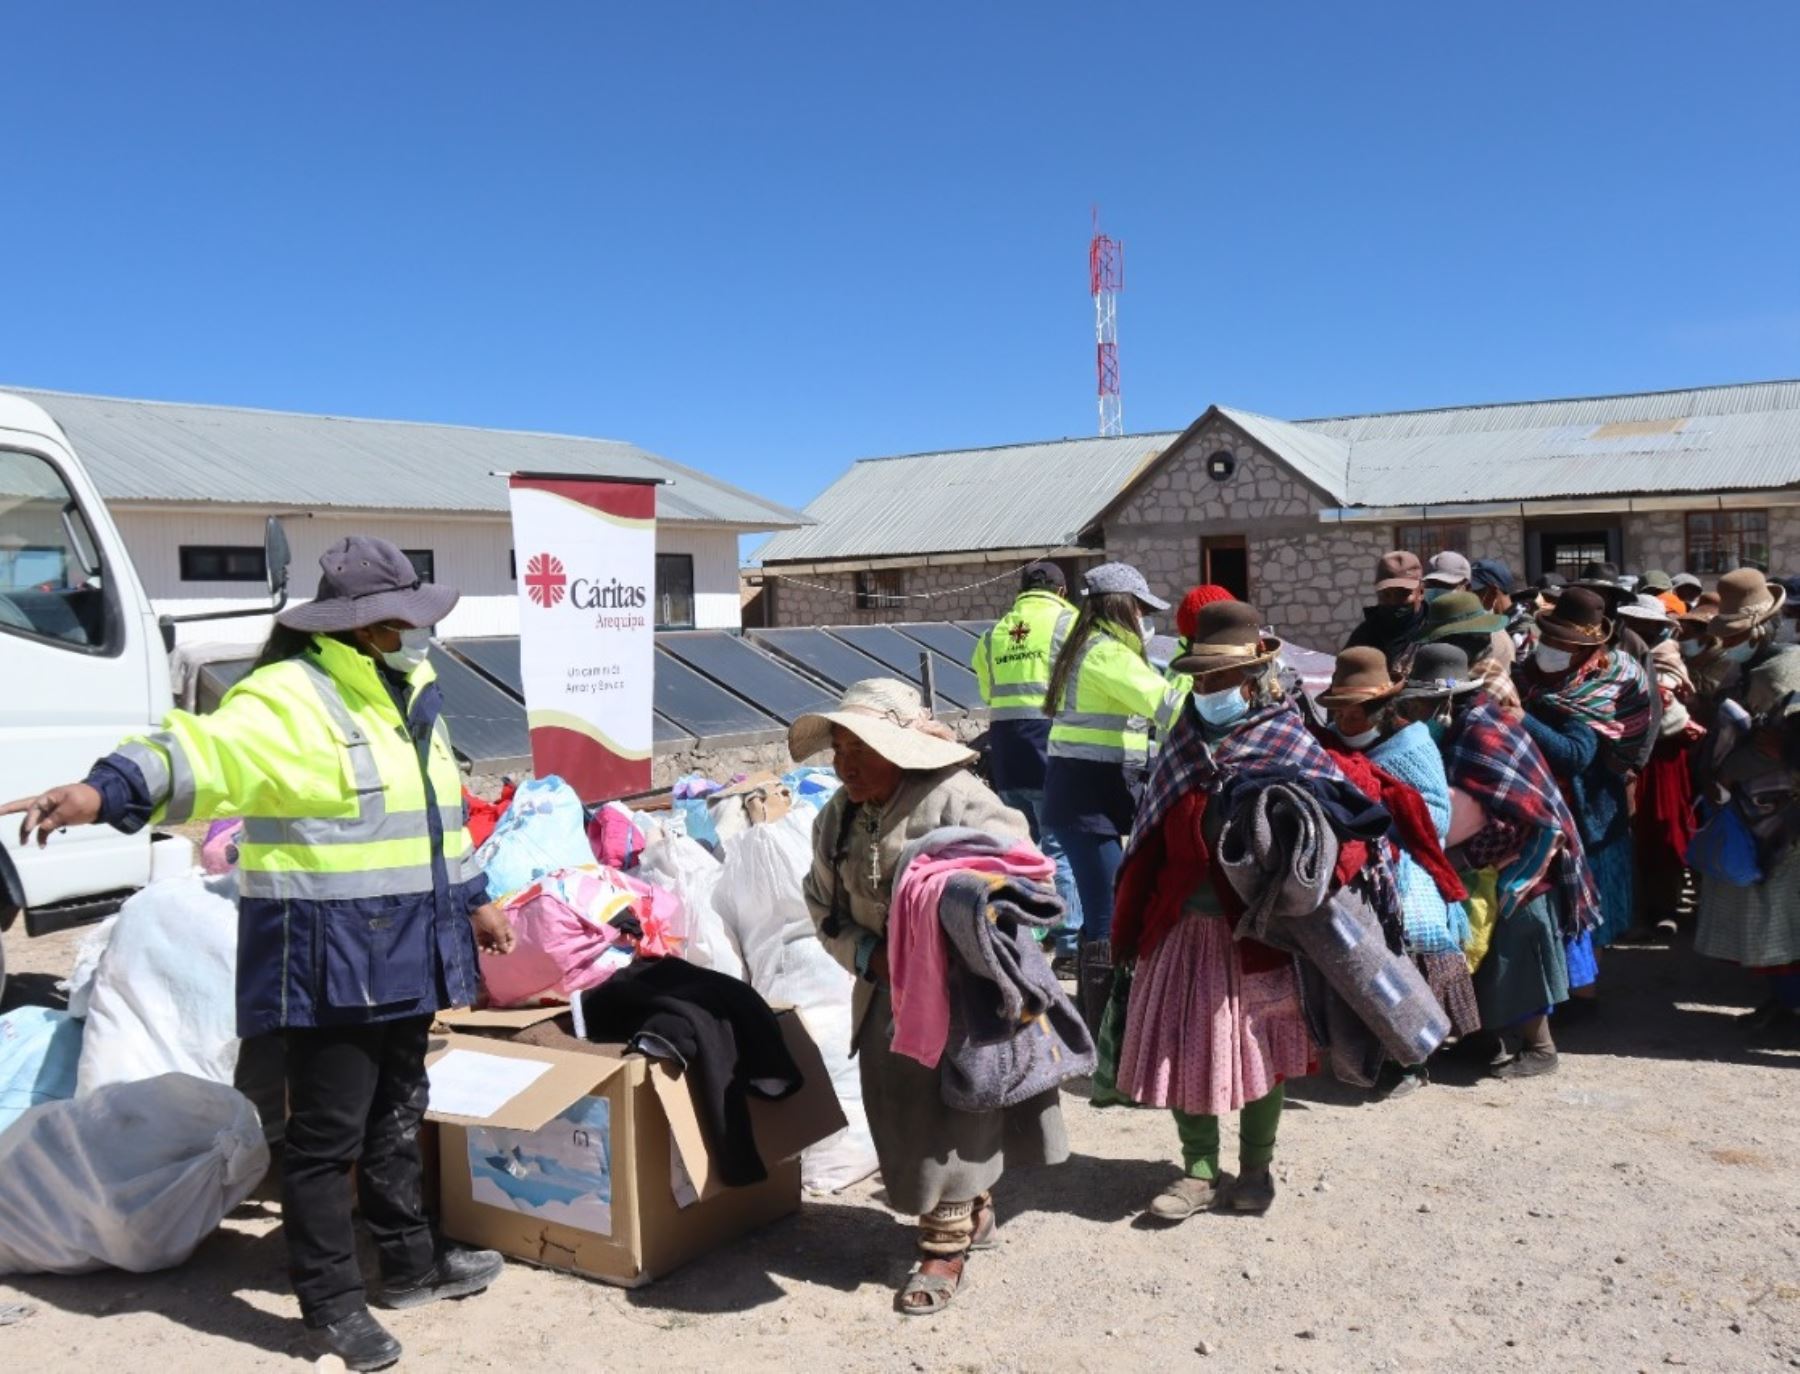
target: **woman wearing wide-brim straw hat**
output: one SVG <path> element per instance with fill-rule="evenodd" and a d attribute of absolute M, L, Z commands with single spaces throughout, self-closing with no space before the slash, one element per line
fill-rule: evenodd
<path fill-rule="evenodd" d="M 908 844 L 941 827 L 962 827 L 1029 844 L 1029 825 L 967 769 L 977 756 L 926 713 L 916 688 L 894 680 L 872 678 L 849 687 L 835 710 L 801 716 L 789 730 L 789 750 L 797 762 L 828 751 L 843 785 L 830 799 L 813 826 L 814 860 L 803 891 L 823 945 L 856 979 L 852 1004 L 852 1044 L 859 1061 L 864 1103 L 890 1205 L 919 1218 L 919 1264 L 895 1298 L 906 1315 L 931 1315 L 946 1308 L 962 1282 L 968 1253 L 997 1243 L 991 1191 L 1007 1164 L 1058 1163 L 1069 1153 L 1056 1090 L 1002 1111 L 969 1112 L 945 1104 L 940 1072 L 891 1049 L 892 1004 L 887 965 L 887 929 L 902 853 Z"/>
<path fill-rule="evenodd" d="M 1122 1038 L 1102 1042 L 1102 1058 L 1115 1061 L 1117 1090 L 1132 1101 L 1173 1111 L 1185 1174 L 1150 1203 L 1150 1218 L 1172 1224 L 1214 1207 L 1260 1214 L 1272 1204 L 1275 1190 L 1270 1172 L 1287 1079 L 1311 1073 L 1317 1056 L 1305 1024 L 1293 958 L 1250 939 L 1234 939 L 1233 920 L 1243 907 L 1210 859 L 1209 840 L 1225 817 L 1207 814 L 1208 800 L 1227 780 L 1279 764 L 1308 775 L 1343 781 L 1280 686 L 1277 664 L 1280 642 L 1262 632 L 1256 609 L 1228 600 L 1200 608 L 1187 649 L 1170 668 L 1193 676 L 1193 690 L 1157 756 L 1120 872 L 1112 935 L 1114 957 L 1131 970 Z M 1220 1175 L 1220 1115 L 1239 1110 L 1239 1175 L 1230 1183 Z"/>
<path fill-rule="evenodd" d="M 1732 701 L 1754 720 L 1749 731 L 1729 724 L 1730 712 L 1715 712 L 1713 740 L 1703 750 L 1702 780 L 1727 791 L 1734 800 L 1800 793 L 1800 771 L 1792 767 L 1797 709 L 1789 704 L 1800 689 L 1800 649 L 1775 642 L 1786 600 L 1785 588 L 1751 569 L 1740 569 L 1719 579 L 1719 609 L 1707 629 L 1732 670 L 1714 698 Z M 1742 887 L 1711 874 L 1702 875 L 1695 948 L 1700 954 L 1737 963 L 1767 978 L 1763 1003 L 1746 1018 L 1747 1029 L 1759 1042 L 1782 1047 L 1800 1042 L 1800 924 L 1800 844 L 1787 842 L 1784 829 L 1760 856 L 1763 881 Z M 1761 805 L 1746 814 L 1764 816 Z"/>

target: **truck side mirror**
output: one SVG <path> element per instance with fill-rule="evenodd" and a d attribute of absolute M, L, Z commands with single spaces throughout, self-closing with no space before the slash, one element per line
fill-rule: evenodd
<path fill-rule="evenodd" d="M 266 520 L 265 535 L 265 560 L 269 591 L 278 608 L 286 602 L 291 558 L 290 545 L 279 517 L 271 516 Z"/>

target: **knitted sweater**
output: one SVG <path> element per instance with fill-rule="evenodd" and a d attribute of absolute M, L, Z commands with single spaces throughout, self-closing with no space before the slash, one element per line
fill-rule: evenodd
<path fill-rule="evenodd" d="M 1408 951 L 1415 954 L 1459 952 L 1471 933 L 1462 903 L 1446 901 L 1431 875 L 1404 851 L 1399 855 L 1398 878 L 1405 915 L 1405 932 Z M 1416 722 L 1369 748 L 1370 761 L 1420 793 L 1435 825 L 1440 845 L 1448 838 L 1451 816 L 1450 790 L 1442 758 L 1424 722 Z"/>

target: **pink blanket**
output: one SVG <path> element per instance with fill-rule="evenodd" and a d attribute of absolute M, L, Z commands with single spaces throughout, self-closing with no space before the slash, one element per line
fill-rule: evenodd
<path fill-rule="evenodd" d="M 1016 841 L 1003 849 L 991 842 L 954 842 L 941 849 L 919 854 L 896 879 L 887 930 L 887 952 L 894 1027 L 891 1048 L 931 1069 L 938 1064 L 949 1036 L 949 944 L 939 921 L 939 900 L 951 874 L 968 871 L 1046 883 L 1054 879 L 1054 864 L 1027 841 Z"/>

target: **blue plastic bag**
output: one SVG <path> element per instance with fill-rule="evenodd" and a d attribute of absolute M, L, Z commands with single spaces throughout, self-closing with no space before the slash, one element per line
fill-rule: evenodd
<path fill-rule="evenodd" d="M 1752 887 L 1760 884 L 1764 879 L 1755 838 L 1735 807 L 1728 803 L 1708 817 L 1690 841 L 1686 856 L 1688 866 L 1706 877 L 1741 887 Z"/>
<path fill-rule="evenodd" d="M 71 1099 L 75 1092 L 83 1035 L 83 1023 L 62 1011 L 38 1007 L 25 1007 L 0 1015 L 0 1132 L 4 1132 L 26 1111 L 45 1102 Z"/>
<path fill-rule="evenodd" d="M 587 835 L 585 807 L 573 790 L 559 777 L 551 776 L 522 783 L 489 839 L 477 850 L 476 859 L 486 877 L 490 898 L 497 900 L 521 890 L 550 873 L 594 863 L 594 854 Z"/>

